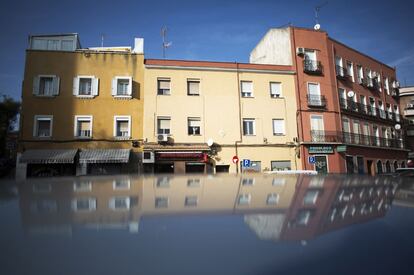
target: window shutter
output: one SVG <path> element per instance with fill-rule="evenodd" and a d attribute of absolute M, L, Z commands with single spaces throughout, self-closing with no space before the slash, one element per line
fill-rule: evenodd
<path fill-rule="evenodd" d="M 93 79 L 92 77 L 92 95 L 94 96 L 98 96 L 99 90 L 99 78 L 94 77 Z"/>
<path fill-rule="evenodd" d="M 74 77 L 73 82 L 73 95 L 75 95 L 75 96 L 79 94 L 79 77 Z"/>
<path fill-rule="evenodd" d="M 132 77 L 128 77 L 128 81 L 129 81 L 128 87 L 127 94 L 131 96 L 132 94 Z"/>
<path fill-rule="evenodd" d="M 39 94 L 40 82 L 40 78 L 39 76 L 35 76 L 33 82 L 33 93 L 34 95 L 38 95 Z"/>
<path fill-rule="evenodd" d="M 277 134 L 285 134 L 285 129 L 284 120 L 279 120 L 275 119 L 277 120 L 273 120 L 274 133 Z"/>
<path fill-rule="evenodd" d="M 55 96 L 59 95 L 59 94 L 60 78 L 58 76 L 54 76 L 53 81 L 53 90 L 52 95 L 57 95 Z"/>
<path fill-rule="evenodd" d="M 112 80 L 112 90 L 111 92 L 112 96 L 116 96 L 117 94 L 117 79 L 115 76 Z"/>

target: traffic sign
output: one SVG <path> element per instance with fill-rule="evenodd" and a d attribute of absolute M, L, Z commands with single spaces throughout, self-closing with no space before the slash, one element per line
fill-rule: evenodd
<path fill-rule="evenodd" d="M 239 162 L 239 158 L 237 156 L 233 156 L 232 161 L 234 164 L 238 163 Z"/>
<path fill-rule="evenodd" d="M 250 167 L 251 163 L 252 162 L 248 159 L 243 159 L 242 164 L 243 167 Z"/>
<path fill-rule="evenodd" d="M 308 160 L 310 164 L 315 164 L 316 163 L 316 159 L 315 156 L 310 156 L 309 155 Z"/>

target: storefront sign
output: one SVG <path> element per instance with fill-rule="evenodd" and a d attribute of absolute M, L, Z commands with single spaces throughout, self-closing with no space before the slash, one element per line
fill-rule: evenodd
<path fill-rule="evenodd" d="M 158 153 L 157 151 L 156 155 L 156 159 L 160 160 L 164 160 L 166 159 L 170 160 L 174 159 L 179 160 L 186 160 L 190 159 L 194 160 L 200 160 L 207 161 L 207 154 L 203 153 L 191 152 L 162 152 Z"/>
<path fill-rule="evenodd" d="M 337 152 L 346 152 L 347 148 L 347 146 L 345 145 L 340 145 L 342 146 L 337 146 Z"/>
<path fill-rule="evenodd" d="M 308 148 L 309 154 L 332 154 L 334 153 L 334 149 L 333 146 L 326 145 L 328 146 L 309 146 L 309 150 Z"/>

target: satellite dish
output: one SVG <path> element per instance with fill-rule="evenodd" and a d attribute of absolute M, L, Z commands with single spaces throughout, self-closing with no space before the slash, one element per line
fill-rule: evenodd
<path fill-rule="evenodd" d="M 321 28 L 320 24 L 315 24 L 314 26 L 314 30 L 319 30 Z"/>
<path fill-rule="evenodd" d="M 401 129 L 401 125 L 399 124 L 397 124 L 394 126 L 396 130 L 400 130 Z"/>
<path fill-rule="evenodd" d="M 207 141 L 207 144 L 210 148 L 212 146 L 214 142 L 213 139 L 209 138 Z"/>
<path fill-rule="evenodd" d="M 349 91 L 347 94 L 347 96 L 351 98 L 354 97 L 355 93 L 353 91 Z"/>

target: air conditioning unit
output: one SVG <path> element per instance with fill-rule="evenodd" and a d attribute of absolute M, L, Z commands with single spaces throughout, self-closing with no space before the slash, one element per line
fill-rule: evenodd
<path fill-rule="evenodd" d="M 298 47 L 296 50 L 297 55 L 304 55 L 305 53 L 305 48 L 301 47 Z"/>
<path fill-rule="evenodd" d="M 154 163 L 155 161 L 155 156 L 154 152 L 147 151 L 143 151 L 145 152 L 142 152 L 142 163 Z"/>
<path fill-rule="evenodd" d="M 160 142 L 167 142 L 168 140 L 168 135 L 163 134 L 159 134 L 157 137 L 157 141 Z"/>

